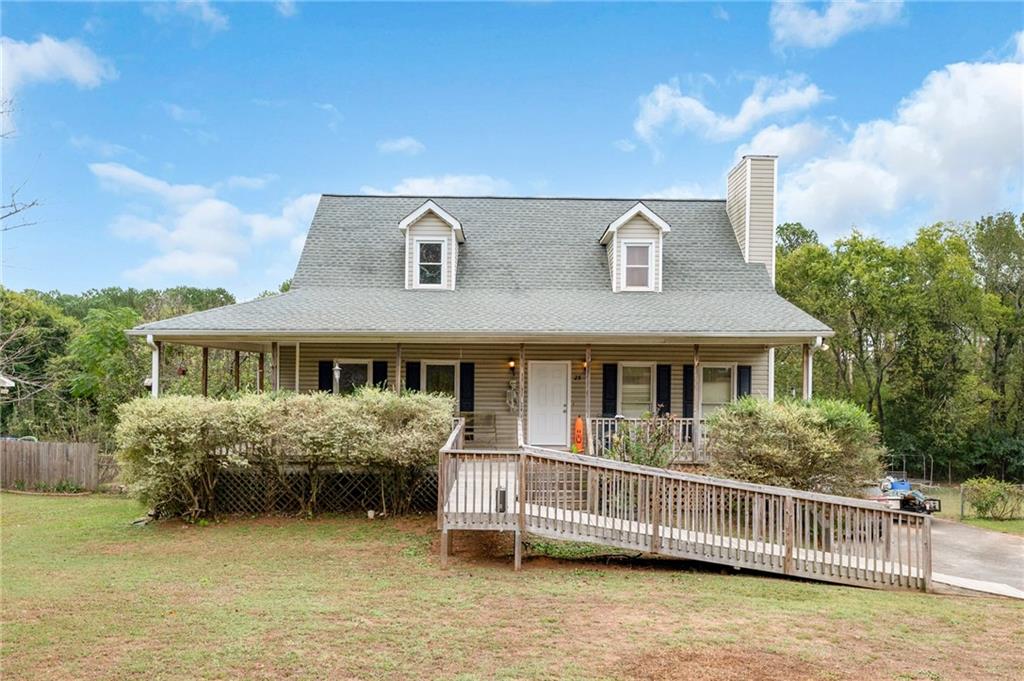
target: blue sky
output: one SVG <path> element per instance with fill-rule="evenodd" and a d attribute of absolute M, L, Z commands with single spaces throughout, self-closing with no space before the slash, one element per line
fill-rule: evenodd
<path fill-rule="evenodd" d="M 291 276 L 318 193 L 383 193 L 721 197 L 727 168 L 744 152 L 779 154 L 780 220 L 801 220 L 830 240 L 857 227 L 899 242 L 924 223 L 1023 208 L 1024 11 L 1019 4 L 626 4 L 346 5 L 319 3 L 90 3 L 54 4 L 4 2 L 2 7 L 3 93 L 17 108 L 3 119 L 3 192 L 24 184 L 20 197 L 41 201 L 28 218 L 37 224 L 5 233 L 5 285 L 71 291 L 104 286 L 220 285 L 246 298 Z"/>

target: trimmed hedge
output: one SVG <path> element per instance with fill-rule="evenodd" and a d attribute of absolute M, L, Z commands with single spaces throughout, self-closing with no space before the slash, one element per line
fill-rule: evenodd
<path fill-rule="evenodd" d="M 880 445 L 877 426 L 869 414 L 859 406 L 842 400 L 774 401 L 745 397 L 722 408 L 710 417 L 708 425 L 709 448 L 712 475 L 759 483 L 848 496 L 862 496 L 863 487 L 878 480 L 881 475 L 884 450 Z"/>
<path fill-rule="evenodd" d="M 317 496 L 325 476 L 343 468 L 360 468 L 382 474 L 382 499 L 395 513 L 408 509 L 408 490 L 425 468 L 436 463 L 437 454 L 451 430 L 454 403 L 449 397 L 411 392 L 399 394 L 370 387 L 348 396 L 335 396 L 324 393 L 244 395 L 234 399 L 214 399 L 192 396 L 170 396 L 157 399 L 140 398 L 121 406 L 115 435 L 122 475 L 134 495 L 161 515 L 176 515 L 191 520 L 216 513 L 213 501 L 220 471 L 256 467 L 275 470 L 306 516 L 318 512 Z M 301 488 L 292 483 L 296 469 L 304 473 Z"/>

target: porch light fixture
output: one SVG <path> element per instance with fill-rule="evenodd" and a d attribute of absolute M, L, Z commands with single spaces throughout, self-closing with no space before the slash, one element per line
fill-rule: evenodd
<path fill-rule="evenodd" d="M 510 373 L 512 373 L 515 371 L 516 363 L 514 359 L 509 359 L 508 361 L 508 365 Z"/>

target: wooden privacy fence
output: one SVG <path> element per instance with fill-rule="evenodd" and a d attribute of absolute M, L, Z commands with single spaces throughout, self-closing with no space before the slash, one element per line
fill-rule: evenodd
<path fill-rule="evenodd" d="M 95 443 L 70 443 L 0 440 L 0 486 L 7 489 L 22 487 L 32 489 L 40 485 L 53 486 L 63 482 L 69 482 L 87 490 L 96 490 L 98 483 L 98 459 L 99 445 Z"/>
<path fill-rule="evenodd" d="M 516 451 L 459 450 L 450 447 L 440 451 L 438 519 L 442 534 L 442 559 L 447 555 L 448 530 L 508 530 L 516 532 L 516 568 L 520 565 L 522 536 L 527 532 L 548 538 L 588 542 L 831 582 L 877 588 L 929 590 L 931 578 L 930 517 L 893 510 L 862 500 L 706 477 L 592 457 L 529 447 Z"/>

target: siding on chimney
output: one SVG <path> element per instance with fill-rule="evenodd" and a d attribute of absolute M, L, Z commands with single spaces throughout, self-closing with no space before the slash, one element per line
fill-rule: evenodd
<path fill-rule="evenodd" d="M 764 264 L 774 283 L 775 271 L 774 245 L 775 241 L 776 158 L 772 156 L 744 156 L 730 172 L 727 181 L 727 199 L 726 210 L 743 257 L 746 262 Z"/>
<path fill-rule="evenodd" d="M 771 157 L 748 157 L 750 190 L 748 197 L 748 236 L 746 257 L 748 262 L 764 263 L 774 283 L 775 276 L 774 244 L 775 240 L 775 196 L 776 186 L 775 169 L 776 159 Z"/>
<path fill-rule="evenodd" d="M 743 158 L 730 172 L 727 181 L 727 201 L 726 210 L 745 261 L 747 256 L 746 247 L 747 213 L 747 176 L 748 168 L 747 159 Z"/>

